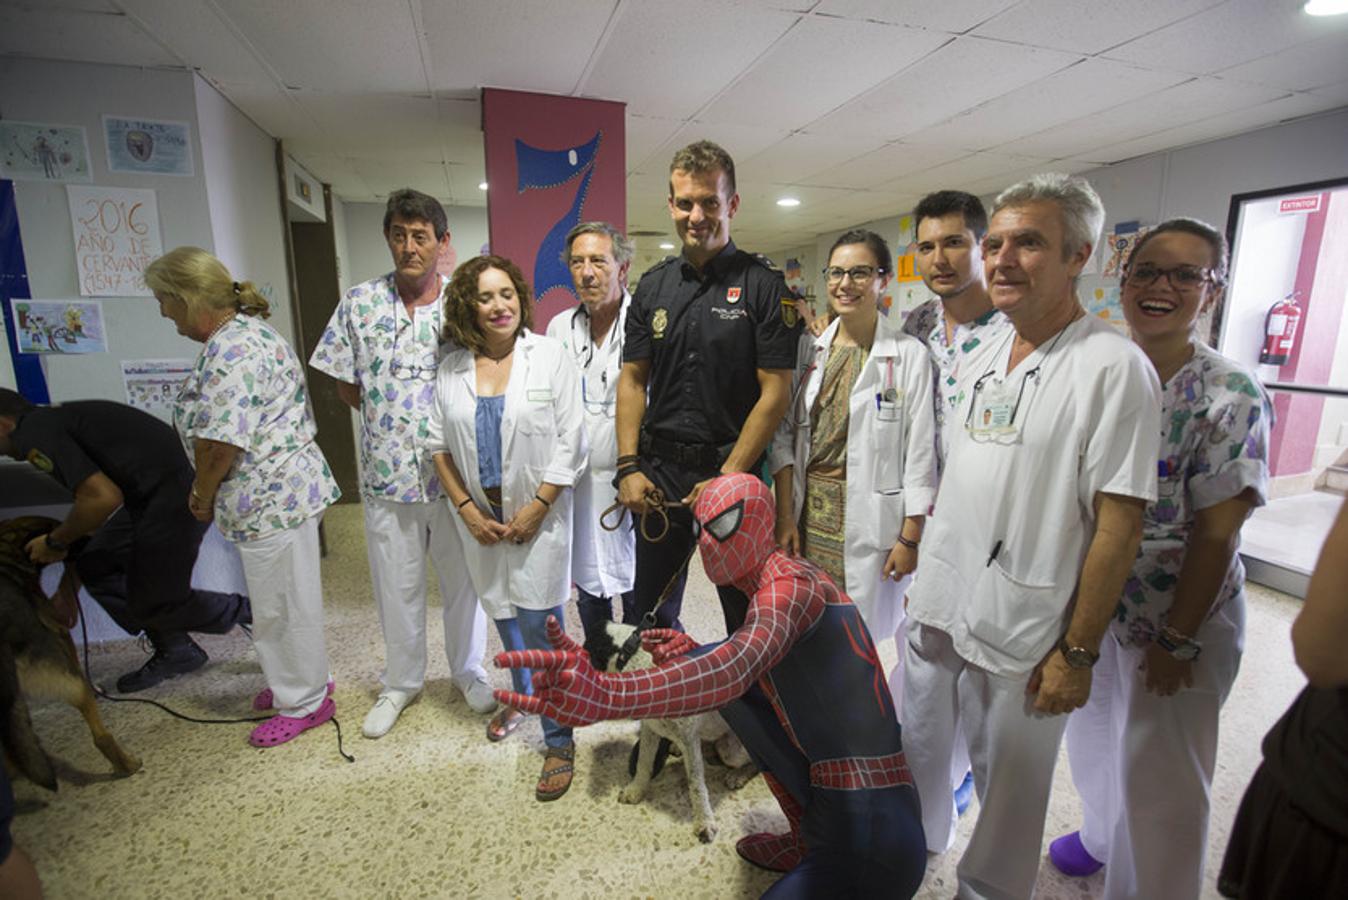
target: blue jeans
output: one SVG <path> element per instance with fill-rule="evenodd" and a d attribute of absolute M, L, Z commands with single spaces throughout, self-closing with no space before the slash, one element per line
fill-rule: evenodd
<path fill-rule="evenodd" d="M 577 585 L 577 608 L 587 643 L 595 632 L 603 628 L 606 623 L 612 621 L 612 598 L 592 595 Z M 635 611 L 635 594 L 631 590 L 619 595 L 622 606 L 622 624 L 637 625 L 640 618 Z"/>
<path fill-rule="evenodd" d="M 564 609 L 561 605 L 548 610 L 532 610 L 514 606 L 516 617 L 494 621 L 506 651 L 527 649 L 548 650 L 553 649 L 547 637 L 546 623 L 548 616 L 555 616 L 560 624 L 564 622 Z M 543 715 L 541 722 L 546 745 L 550 747 L 565 747 L 572 744 L 572 728 L 561 724 Z M 525 668 L 514 668 L 511 672 L 514 689 L 517 693 L 532 694 L 531 671 Z"/>

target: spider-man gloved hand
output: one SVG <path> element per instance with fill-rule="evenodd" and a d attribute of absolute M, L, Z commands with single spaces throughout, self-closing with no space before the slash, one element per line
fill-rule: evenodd
<path fill-rule="evenodd" d="M 650 655 L 657 666 L 663 665 L 699 647 L 698 642 L 684 632 L 668 628 L 653 628 L 642 632 L 642 647 Z"/>
<path fill-rule="evenodd" d="M 498 668 L 528 668 L 532 670 L 533 695 L 524 695 L 511 691 L 498 690 L 493 693 L 499 702 L 528 713 L 545 715 L 565 725 L 582 726 L 602 720 L 624 717 L 625 712 L 616 705 L 617 696 L 606 683 L 609 677 L 593 668 L 582 646 L 567 636 L 555 618 L 550 616 L 547 622 L 548 637 L 555 649 L 550 651 L 536 650 L 509 651 L 498 654 L 494 661 Z"/>

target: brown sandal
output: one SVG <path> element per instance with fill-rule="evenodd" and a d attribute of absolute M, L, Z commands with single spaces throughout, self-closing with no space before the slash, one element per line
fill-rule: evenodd
<path fill-rule="evenodd" d="M 488 722 L 486 728 L 486 735 L 489 741 L 496 742 L 502 741 L 515 731 L 527 716 L 518 709 L 507 706 L 503 706 Z"/>
<path fill-rule="evenodd" d="M 571 785 L 574 771 L 575 745 L 571 744 L 564 747 L 547 747 L 544 764 L 536 790 L 536 799 L 546 802 L 558 799 L 568 791 Z M 545 784 L 554 778 L 562 775 L 566 776 L 560 788 L 550 791 L 545 788 Z M 562 760 L 562 765 L 548 766 L 552 760 Z"/>

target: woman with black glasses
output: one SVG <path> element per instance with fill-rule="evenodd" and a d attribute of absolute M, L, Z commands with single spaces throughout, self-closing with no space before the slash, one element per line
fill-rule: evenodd
<path fill-rule="evenodd" d="M 792 402 L 770 450 L 777 502 L 776 540 L 787 553 L 800 553 L 829 573 L 857 605 L 875 641 L 884 640 L 895 634 L 903 622 L 903 592 L 916 565 L 923 523 L 936 492 L 935 425 L 930 363 L 923 344 L 901 332 L 899 323 L 879 314 L 879 301 L 892 269 L 891 254 L 882 237 L 870 231 L 856 230 L 843 234 L 832 247 L 824 273 L 833 321 L 819 337 L 802 339 L 793 384 Z M 891 676 L 895 698 L 900 697 L 899 678 Z"/>
<path fill-rule="evenodd" d="M 1073 775 L 1083 806 L 1083 828 L 1052 842 L 1049 857 L 1065 874 L 1085 876 L 1105 866 L 1105 897 L 1192 898 L 1200 895 L 1220 710 L 1239 667 L 1245 618 L 1244 571 L 1237 550 L 1242 523 L 1267 498 L 1267 449 L 1273 407 L 1254 376 L 1196 339 L 1197 320 L 1222 296 L 1227 268 L 1227 245 L 1220 232 L 1197 220 L 1178 218 L 1162 223 L 1139 240 L 1124 268 L 1121 303 L 1135 343 L 1147 354 L 1163 385 L 1158 500 L 1145 508 L 1142 543 L 1110 630 L 1102 642 L 1088 704 L 1071 714 L 1066 734 Z"/>

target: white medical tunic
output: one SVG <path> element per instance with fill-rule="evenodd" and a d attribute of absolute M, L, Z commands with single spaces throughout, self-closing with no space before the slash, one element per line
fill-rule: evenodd
<path fill-rule="evenodd" d="M 575 485 L 572 579 L 579 588 L 596 597 L 615 597 L 633 589 L 635 565 L 635 537 L 631 515 L 622 515 L 619 527 L 611 532 L 600 526 L 600 516 L 616 500 L 617 492 L 612 483 L 616 470 L 617 447 L 616 432 L 617 384 L 622 365 L 622 343 L 631 296 L 624 292 L 621 309 L 602 344 L 596 345 L 591 335 L 589 311 L 582 305 L 553 317 L 547 327 L 547 336 L 563 343 L 580 371 L 579 385 L 590 452 L 588 466 Z"/>
<path fill-rule="evenodd" d="M 1094 501 L 1099 492 L 1154 501 L 1157 495 L 1161 386 L 1146 356 L 1121 333 L 1099 319 L 1084 315 L 1037 349 L 1006 375 L 1014 332 L 975 351 L 963 364 L 943 483 L 922 544 L 922 555 L 909 595 L 908 614 L 917 621 L 949 633 L 956 651 L 966 660 L 995 673 L 1011 676 L 1028 674 L 1043 658 L 1065 630 L 1084 558 L 1095 528 Z M 1009 416 L 1010 428 L 996 430 Z"/>

